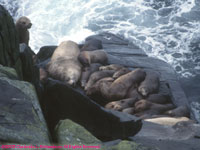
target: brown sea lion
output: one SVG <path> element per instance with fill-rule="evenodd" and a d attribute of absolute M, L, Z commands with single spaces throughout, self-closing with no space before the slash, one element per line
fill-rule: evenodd
<path fill-rule="evenodd" d="M 122 112 L 127 113 L 132 115 L 136 112 L 135 111 L 134 107 L 128 107 L 130 108 L 123 109 Z"/>
<path fill-rule="evenodd" d="M 82 51 L 79 56 L 78 58 L 82 65 L 87 66 L 88 66 L 93 63 L 99 63 L 103 65 L 107 64 L 108 59 L 107 54 L 104 50 L 97 50 L 93 51 Z"/>
<path fill-rule="evenodd" d="M 131 72 L 129 71 L 132 71 L 127 68 L 124 67 L 118 70 L 113 74 L 113 78 L 116 79 L 125 74 Z"/>
<path fill-rule="evenodd" d="M 114 73 L 116 71 L 112 70 L 105 70 L 103 71 L 97 71 L 91 74 L 91 76 L 90 76 L 88 81 L 85 87 L 86 92 L 87 91 L 90 90 L 93 85 L 99 80 L 106 77 L 111 77 Z M 88 93 L 90 93 L 89 91 Z"/>
<path fill-rule="evenodd" d="M 121 69 L 124 68 L 122 65 L 114 64 L 109 64 L 111 65 L 102 66 L 98 69 L 101 70 L 115 70 L 116 71 Z"/>
<path fill-rule="evenodd" d="M 158 74 L 154 72 L 148 71 L 144 81 L 142 82 L 138 88 L 138 91 L 145 97 L 146 97 L 150 94 L 155 93 L 157 93 L 159 88 L 159 78 Z"/>
<path fill-rule="evenodd" d="M 32 24 L 29 18 L 28 18 L 24 16 L 22 17 L 20 17 L 16 22 L 16 27 L 19 37 L 19 43 L 24 43 L 28 45 L 29 45 L 29 33 L 28 29 L 30 29 L 32 25 Z"/>
<path fill-rule="evenodd" d="M 88 89 L 86 92 L 86 94 L 90 96 L 91 95 L 101 95 L 102 97 L 101 92 L 103 90 L 107 90 L 107 87 L 109 87 L 110 83 L 111 85 L 114 80 L 112 77 L 106 77 L 104 78 L 103 78 L 99 80 L 95 83 L 89 88 Z"/>
<path fill-rule="evenodd" d="M 48 76 L 48 74 L 46 70 L 40 67 L 39 69 L 40 79 L 41 82 L 45 82 L 47 80 Z"/>
<path fill-rule="evenodd" d="M 84 45 L 82 46 L 81 51 L 91 51 L 99 49 L 100 49 L 104 48 L 102 46 L 102 41 L 101 41 L 97 39 L 86 39 L 86 41 Z"/>
<path fill-rule="evenodd" d="M 143 99 L 143 96 L 139 93 L 137 89 L 137 84 L 136 86 L 135 84 L 131 86 L 128 91 L 126 95 L 126 98 L 130 98 L 133 97 L 137 98 L 137 100 L 139 100 Z"/>
<path fill-rule="evenodd" d="M 99 67 L 102 65 L 98 63 L 94 63 L 92 64 L 88 67 L 85 67 L 82 72 L 81 77 L 81 81 L 80 79 L 81 85 L 84 89 L 85 87 L 87 82 L 91 74 L 99 70 Z"/>
<path fill-rule="evenodd" d="M 150 102 L 146 100 L 142 99 L 135 103 L 135 111 L 136 113 L 140 113 L 143 114 L 144 110 L 145 111 L 149 112 L 146 114 L 150 115 L 158 115 L 162 114 L 168 110 L 173 109 L 175 106 L 172 104 L 168 104 L 162 105 L 164 104 L 158 104 Z M 144 113 L 145 114 L 147 113 Z"/>
<path fill-rule="evenodd" d="M 115 101 L 111 102 L 105 105 L 105 108 L 114 110 L 121 111 L 124 109 L 131 107 L 133 107 L 135 103 L 137 100 L 137 98 L 133 97 L 134 98 L 121 99 L 123 100 Z"/>
<path fill-rule="evenodd" d="M 180 106 L 172 110 L 166 111 L 164 114 L 168 115 L 172 117 L 190 117 L 190 113 L 188 108 L 186 107 L 188 106 Z"/>
<path fill-rule="evenodd" d="M 64 81 L 64 83 L 75 86 L 76 84 L 79 79 L 81 75 L 81 71 L 82 67 L 79 61 L 78 62 L 78 58 L 80 51 L 80 50 L 75 42 L 71 41 L 64 41 L 57 47 L 53 54 L 51 58 L 51 60 L 48 64 L 48 72 L 50 76 L 54 78 L 59 80 Z"/>
<path fill-rule="evenodd" d="M 109 87 L 103 85 L 101 86 L 106 88 L 101 88 L 105 90 L 100 92 L 104 95 L 105 98 L 109 100 L 115 101 L 116 100 L 124 99 L 125 98 L 129 88 L 132 86 L 136 86 L 137 85 L 144 80 L 146 74 L 145 71 L 139 68 L 138 68 L 126 74 L 121 76 L 114 81 Z"/>

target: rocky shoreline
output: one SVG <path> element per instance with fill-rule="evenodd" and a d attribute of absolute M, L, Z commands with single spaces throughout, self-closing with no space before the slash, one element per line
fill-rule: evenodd
<path fill-rule="evenodd" d="M 49 78 L 43 83 L 39 79 L 39 67 L 44 67 L 55 50 L 56 46 L 50 46 L 42 47 L 37 55 L 38 63 L 34 66 L 33 57 L 33 51 L 27 46 L 19 43 L 14 23 L 12 18 L 4 8 L 0 6 L 0 38 L 0 96 L 0 119 L 0 145 L 23 144 L 51 145 L 56 142 L 59 145 L 74 145 L 72 144 L 101 145 L 101 149 L 148 149 L 131 141 L 135 141 L 153 149 L 158 148 L 162 150 L 169 147 L 158 143 L 170 143 L 183 144 L 188 143 L 187 148 L 195 148 L 199 146 L 197 139 L 200 137 L 200 129 L 199 125 L 192 122 L 188 123 L 183 127 L 175 126 L 159 125 L 141 120 L 135 116 L 111 110 L 107 110 L 95 102 L 90 98 L 79 88 L 73 88 L 62 83 L 62 82 Z M 146 70 L 153 70 L 159 72 L 160 76 L 160 81 L 168 83 L 174 105 L 179 106 L 187 106 L 189 109 L 188 101 L 182 89 L 174 71 L 167 63 L 157 59 L 149 57 L 140 49 L 136 46 L 131 44 L 122 38 L 109 33 L 102 33 L 102 34 L 91 36 L 86 39 L 97 39 L 102 41 L 103 48 L 108 54 L 108 64 L 119 64 L 131 68 L 142 68 Z M 185 136 L 181 140 L 173 137 Z M 196 120 L 191 113 L 192 119 Z M 153 129 L 159 129 L 157 132 Z M 132 138 L 137 132 L 138 134 Z M 188 128 L 191 129 L 189 133 Z"/>

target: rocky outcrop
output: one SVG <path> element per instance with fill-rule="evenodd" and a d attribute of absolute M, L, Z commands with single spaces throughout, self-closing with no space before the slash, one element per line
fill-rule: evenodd
<path fill-rule="evenodd" d="M 54 134 L 54 129 L 57 123 L 61 120 L 68 118 L 76 122 L 84 127 L 94 135 L 98 138 L 105 141 L 110 140 L 121 138 L 122 139 L 135 135 L 141 128 L 142 125 L 141 120 L 131 115 L 124 114 L 119 112 L 108 110 L 105 109 L 96 103 L 84 94 L 80 89 L 76 89 L 64 84 L 59 81 L 53 80 L 49 78 L 44 86 L 44 89 L 42 101 L 42 107 L 50 130 L 53 136 Z"/>
<path fill-rule="evenodd" d="M 4 7 L 0 5 L 0 43 L 0 64 L 2 64 L 2 65 L 15 68 L 18 74 L 20 79 L 22 79 L 22 70 L 20 57 L 19 48 L 18 36 L 17 35 L 13 19 L 12 18 Z"/>
<path fill-rule="evenodd" d="M 29 144 L 49 144 L 49 135 L 47 127 L 40 107 L 36 93 L 34 87 L 30 83 L 22 81 L 17 80 L 18 78 L 17 74 L 15 70 L 8 67 L 3 67 L 1 64 L 0 69 L 0 119 L 0 143 L 6 144 L 6 143 Z"/>

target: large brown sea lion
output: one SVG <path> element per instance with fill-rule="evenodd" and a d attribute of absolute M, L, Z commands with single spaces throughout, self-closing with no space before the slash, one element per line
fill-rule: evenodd
<path fill-rule="evenodd" d="M 169 110 L 174 108 L 176 107 L 172 104 L 165 104 L 165 105 L 153 103 L 143 99 L 135 103 L 135 112 L 137 113 L 136 116 L 141 116 L 139 117 L 146 118 L 147 116 L 149 117 L 153 115 L 160 115 Z"/>
<path fill-rule="evenodd" d="M 81 51 L 91 51 L 99 49 L 100 49 L 104 48 L 102 46 L 102 41 L 101 41 L 97 39 L 86 39 L 86 41 L 82 48 L 81 47 Z"/>
<path fill-rule="evenodd" d="M 101 89 L 102 87 L 101 93 L 106 99 L 114 101 L 118 100 L 123 99 L 125 98 L 129 88 L 132 86 L 136 86 L 137 85 L 144 80 L 146 74 L 145 71 L 139 68 L 138 68 L 126 74 L 121 76 L 115 80 L 112 84 L 107 84 L 107 86 L 105 81 L 102 85 L 101 83 Z"/>
<path fill-rule="evenodd" d="M 176 108 L 165 112 L 164 114 L 168 115 L 172 117 L 189 117 L 190 115 L 189 108 L 188 110 L 187 106 L 180 106 Z"/>
<path fill-rule="evenodd" d="M 107 54 L 104 50 L 96 50 L 94 51 L 82 51 L 79 56 L 78 58 L 82 65 L 83 64 L 84 66 L 88 66 L 93 63 L 99 63 L 103 65 L 107 64 L 108 59 Z"/>
<path fill-rule="evenodd" d="M 90 90 L 95 83 L 99 80 L 106 77 L 111 77 L 114 73 L 116 71 L 112 70 L 105 70 L 103 71 L 97 71 L 91 74 L 91 76 L 90 76 L 88 81 L 85 87 L 85 90 L 89 93 L 91 93 L 87 90 Z"/>
<path fill-rule="evenodd" d="M 101 70 L 115 70 L 116 71 L 121 69 L 124 68 L 122 65 L 114 64 L 109 64 L 111 65 L 102 66 L 98 69 Z"/>
<path fill-rule="evenodd" d="M 22 17 L 20 17 L 16 22 L 16 27 L 19 37 L 19 43 L 24 43 L 28 45 L 29 45 L 29 33 L 28 29 L 30 29 L 32 25 L 32 24 L 29 18 L 28 18 L 24 16 Z"/>
<path fill-rule="evenodd" d="M 159 81 L 160 83 L 159 78 L 159 77 L 157 73 L 151 71 L 147 71 L 147 74 L 144 81 L 142 82 L 138 88 L 138 91 L 145 97 L 146 97 L 150 94 L 158 92 L 159 86 Z"/>
<path fill-rule="evenodd" d="M 131 98 L 123 99 L 118 101 L 114 101 L 109 103 L 105 105 L 105 108 L 114 110 L 121 111 L 124 109 L 131 107 L 133 107 L 135 103 L 137 100 L 137 98 L 133 97 Z"/>
<path fill-rule="evenodd" d="M 82 67 L 79 61 L 78 62 L 78 58 L 80 51 L 80 50 L 75 42 L 71 41 L 64 41 L 57 47 L 53 54 L 51 58 L 51 60 L 48 64 L 48 72 L 50 76 L 54 78 L 59 80 L 64 81 L 64 83 L 71 85 L 76 85 L 76 84 L 79 79 L 81 75 L 81 67 Z"/>
<path fill-rule="evenodd" d="M 82 72 L 81 77 L 81 81 L 80 79 L 81 85 L 84 89 L 85 87 L 87 82 L 91 74 L 99 70 L 99 67 L 102 65 L 98 63 L 94 63 L 92 64 L 88 67 L 85 67 Z"/>

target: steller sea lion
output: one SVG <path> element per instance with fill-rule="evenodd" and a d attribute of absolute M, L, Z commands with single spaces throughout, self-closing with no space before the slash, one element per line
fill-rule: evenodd
<path fill-rule="evenodd" d="M 114 101 L 109 103 L 105 105 L 105 108 L 114 110 L 121 111 L 124 109 L 131 107 L 133 107 L 135 103 L 137 100 L 137 98 L 133 97 L 131 98 L 123 99 L 118 101 Z"/>
<path fill-rule="evenodd" d="M 122 110 L 122 112 L 127 113 L 132 115 L 136 112 L 135 111 L 134 107 L 128 107 L 130 108 L 126 108 Z"/>
<path fill-rule="evenodd" d="M 87 91 L 90 90 L 93 85 L 99 80 L 106 77 L 111 77 L 114 73 L 116 71 L 112 70 L 105 70 L 103 71 L 97 71 L 91 74 L 91 76 L 90 76 L 88 81 L 85 87 L 86 92 Z M 89 91 L 88 93 L 90 93 Z"/>
<path fill-rule="evenodd" d="M 144 81 L 142 82 L 138 88 L 139 93 L 140 93 L 145 97 L 146 97 L 150 94 L 158 92 L 159 86 L 159 81 L 160 83 L 159 78 L 159 77 L 157 73 L 150 71 L 148 71 Z"/>
<path fill-rule="evenodd" d="M 64 81 L 64 83 L 75 86 L 81 75 L 81 69 L 82 67 L 79 61 L 78 62 L 78 58 L 80 51 L 80 50 L 75 42 L 71 41 L 64 41 L 57 47 L 52 56 L 50 61 L 47 66 L 47 69 L 50 76 L 54 78 L 59 80 Z"/>
<path fill-rule="evenodd" d="M 92 64 L 88 67 L 85 67 L 82 72 L 81 77 L 81 81 L 80 79 L 81 85 L 84 89 L 85 87 L 87 82 L 91 74 L 99 70 L 99 67 L 102 65 L 98 63 L 94 63 Z"/>
<path fill-rule="evenodd" d="M 103 65 L 107 64 L 108 59 L 107 54 L 104 50 L 97 50 L 93 51 L 82 51 L 79 56 L 79 58 L 78 56 L 79 61 L 83 64 L 81 65 L 88 66 L 93 63 L 99 63 Z"/>
<path fill-rule="evenodd" d="M 168 110 L 173 109 L 175 106 L 172 104 L 168 104 L 162 105 L 164 104 L 158 104 L 150 102 L 146 100 L 142 99 L 135 103 L 135 112 L 143 115 L 145 114 L 146 115 L 158 115 L 162 114 Z"/>
<path fill-rule="evenodd" d="M 102 84 L 105 83 L 107 84 L 105 85 L 110 84 L 115 80 L 111 77 L 105 77 L 103 78 L 102 78 L 96 82 L 90 87 L 87 89 L 86 94 L 89 95 L 101 95 L 102 97 L 101 92 L 101 88 L 103 88 Z"/>
<path fill-rule="evenodd" d="M 166 112 L 163 114 L 168 115 L 172 117 L 190 117 L 190 113 L 188 108 L 186 107 L 188 106 L 180 106 L 176 108 L 175 109 L 166 111 Z"/>
<path fill-rule="evenodd" d="M 121 69 L 124 68 L 122 65 L 114 64 L 109 64 L 111 65 L 102 66 L 98 69 L 101 70 L 115 70 L 116 71 Z"/>
<path fill-rule="evenodd" d="M 138 68 L 126 74 L 121 76 L 114 81 L 113 82 L 112 84 L 106 84 L 106 82 L 104 82 L 102 83 L 100 88 L 102 89 L 101 92 L 101 93 L 106 99 L 114 101 L 122 99 L 124 99 L 128 91 L 128 90 L 131 86 L 135 86 L 137 85 L 144 80 L 146 74 L 145 71 L 139 68 Z"/>
<path fill-rule="evenodd" d="M 102 41 L 101 41 L 97 39 L 86 39 L 86 41 L 84 45 L 82 46 L 81 51 L 91 51 L 99 49 L 100 49 L 104 48 L 102 46 Z"/>
<path fill-rule="evenodd" d="M 124 67 L 125 68 L 122 68 L 118 70 L 113 74 L 113 78 L 116 79 L 125 74 L 130 72 L 130 70 L 129 69 Z"/>
<path fill-rule="evenodd" d="M 29 33 L 28 29 L 30 29 L 32 25 L 32 24 L 29 18 L 28 18 L 24 16 L 22 17 L 20 17 L 16 22 L 16 29 L 18 33 L 19 37 L 19 43 L 24 43 L 28 45 L 29 45 Z"/>

